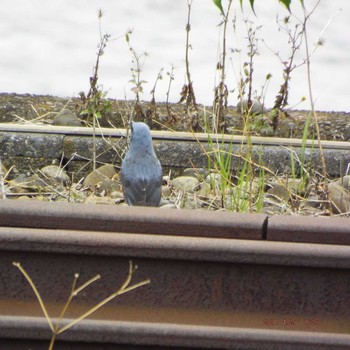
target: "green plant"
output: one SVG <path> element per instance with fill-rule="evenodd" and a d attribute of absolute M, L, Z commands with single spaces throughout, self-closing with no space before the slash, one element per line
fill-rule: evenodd
<path fill-rule="evenodd" d="M 145 60 L 148 56 L 148 53 L 145 51 L 140 54 L 138 54 L 131 44 L 130 37 L 134 30 L 129 29 L 125 35 L 125 39 L 131 53 L 132 57 L 132 61 L 131 74 L 132 78 L 128 81 L 133 85 L 131 90 L 135 95 L 135 102 L 133 110 L 133 117 L 132 115 L 133 120 L 143 121 L 146 118 L 141 105 L 140 96 L 143 92 L 143 85 L 148 82 L 140 78 L 141 77 L 142 68 L 144 64 Z"/>
<path fill-rule="evenodd" d="M 98 85 L 98 74 L 99 70 L 100 60 L 104 53 L 110 36 L 109 34 L 102 34 L 101 23 L 103 15 L 103 11 L 99 10 L 98 12 L 100 41 L 98 45 L 98 50 L 96 58 L 96 62 L 93 70 L 93 74 L 90 78 L 90 88 L 86 96 L 83 91 L 80 94 L 80 98 L 82 103 L 81 106 L 78 106 L 78 111 L 80 116 L 89 123 L 93 122 L 94 118 L 101 118 L 103 114 L 110 111 L 111 107 L 110 102 L 106 98 L 107 93 L 102 90 L 102 86 Z"/>
<path fill-rule="evenodd" d="M 311 108 L 311 112 L 314 120 L 318 145 L 322 167 L 322 173 L 324 180 L 324 199 L 328 204 L 328 209 L 331 214 L 332 212 L 332 208 L 331 201 L 329 201 L 327 168 L 325 158 L 321 141 L 321 136 L 320 131 L 317 114 L 315 108 L 315 106 L 312 89 L 311 72 L 311 68 L 310 51 L 309 47 L 307 26 L 309 21 L 310 17 L 319 5 L 320 0 L 318 0 L 315 6 L 310 10 L 312 11 L 307 11 L 303 1 L 301 2 L 303 9 L 303 21 L 302 21 L 304 37 L 306 56 L 307 75 L 309 95 Z"/>
<path fill-rule="evenodd" d="M 145 115 L 146 115 L 147 122 L 148 124 L 151 128 L 157 126 L 157 122 L 154 123 L 156 120 L 157 114 L 157 106 L 155 98 L 155 94 L 158 82 L 163 79 L 163 68 L 161 68 L 156 78 L 152 89 L 150 93 L 152 97 L 151 100 L 149 107 L 148 107 Z"/>
<path fill-rule="evenodd" d="M 192 81 L 190 72 L 189 49 L 192 48 L 189 40 L 191 28 L 191 14 L 192 4 L 193 0 L 187 0 L 187 7 L 188 9 L 187 14 L 186 35 L 185 58 L 186 78 L 186 82 L 183 86 L 182 90 L 180 94 L 180 99 L 179 103 L 185 102 L 185 106 L 186 118 L 189 122 L 190 128 L 195 132 L 202 130 L 199 124 L 198 109 Z"/>
<path fill-rule="evenodd" d="M 98 12 L 100 41 L 98 45 L 98 50 L 95 65 L 93 71 L 93 75 L 90 79 L 90 88 L 88 93 L 86 96 L 83 91 L 80 93 L 81 105 L 77 106 L 78 114 L 90 125 L 92 122 L 93 132 L 93 158 L 92 156 L 93 164 L 93 170 L 96 170 L 96 140 L 95 138 L 96 124 L 99 124 L 98 120 L 107 113 L 111 111 L 111 105 L 110 101 L 106 99 L 107 93 L 103 91 L 102 86 L 98 84 L 98 75 L 100 59 L 104 53 L 108 41 L 111 35 L 107 34 L 102 34 L 101 23 L 104 11 L 100 10 Z"/>
<path fill-rule="evenodd" d="M 168 116 L 168 118 L 170 122 L 171 123 L 176 121 L 174 117 L 174 113 L 172 112 L 171 107 L 169 103 L 169 100 L 172 83 L 174 80 L 174 72 L 175 68 L 172 64 L 171 66 L 171 69 L 165 74 L 167 75 L 169 79 L 168 86 L 166 94 L 166 108 Z"/>
<path fill-rule="evenodd" d="M 73 299 L 88 286 L 100 279 L 100 275 L 95 276 L 83 284 L 79 287 L 76 286 L 79 276 L 79 274 L 75 273 L 71 290 L 71 291 L 63 307 L 56 323 L 53 323 L 42 298 L 35 284 L 29 275 L 19 262 L 13 262 L 13 265 L 19 269 L 30 285 L 33 291 L 34 292 L 42 310 L 52 333 L 50 344 L 48 350 L 52 350 L 57 336 L 66 331 L 79 322 L 86 318 L 106 304 L 118 296 L 129 292 L 140 287 L 150 283 L 150 280 L 145 280 L 130 286 L 132 278 L 138 266 L 133 266 L 132 261 L 129 261 L 129 272 L 122 286 L 109 296 L 84 313 L 76 319 L 64 325 L 60 325 Z"/>
<path fill-rule="evenodd" d="M 215 91 L 213 109 L 214 120 L 213 131 L 217 133 L 220 129 L 222 132 L 225 128 L 225 123 L 224 114 L 227 107 L 228 94 L 228 90 L 227 86 L 225 82 L 226 76 L 226 56 L 227 44 L 226 46 L 227 28 L 228 21 L 229 19 L 230 11 L 233 0 L 228 0 L 226 12 L 223 9 L 221 0 L 213 0 L 214 4 L 219 8 L 221 15 L 223 19 L 220 25 L 224 26 L 223 27 L 222 42 L 222 52 L 216 66 L 217 69 L 220 73 L 220 80 L 219 84 L 215 87 Z"/>
<path fill-rule="evenodd" d="M 219 175 L 219 181 L 216 176 L 211 177 L 211 186 L 214 190 L 219 198 L 219 208 L 231 211 L 242 212 L 259 212 L 262 210 L 264 193 L 266 182 L 266 174 L 272 172 L 262 165 L 262 151 L 258 152 L 259 156 L 258 163 L 254 163 L 252 149 L 240 147 L 240 152 L 235 149 L 232 135 L 228 143 L 227 140 L 222 133 L 220 142 L 218 134 L 214 140 L 208 133 L 208 149 L 206 153 L 208 160 L 208 169 Z"/>

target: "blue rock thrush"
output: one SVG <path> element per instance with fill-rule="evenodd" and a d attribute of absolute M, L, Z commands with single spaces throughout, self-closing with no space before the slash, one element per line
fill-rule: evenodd
<path fill-rule="evenodd" d="M 125 199 L 128 205 L 135 206 L 159 206 L 161 198 L 162 178 L 163 180 L 161 165 L 154 151 L 149 127 L 145 123 L 139 122 L 131 122 L 131 139 L 128 151 L 122 161 L 120 176 Z"/>

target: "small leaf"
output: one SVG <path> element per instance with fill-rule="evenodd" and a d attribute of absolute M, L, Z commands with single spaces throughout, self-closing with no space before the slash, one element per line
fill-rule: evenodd
<path fill-rule="evenodd" d="M 254 4 L 254 0 L 249 0 L 250 2 L 250 4 L 254 14 L 255 14 Z"/>
<path fill-rule="evenodd" d="M 254 14 L 256 15 L 255 12 L 254 5 L 254 1 L 256 0 L 249 0 L 250 4 Z M 240 0 L 240 4 L 242 11 L 243 9 L 243 0 Z"/>
<path fill-rule="evenodd" d="M 213 0 L 213 2 L 219 9 L 222 15 L 225 16 L 224 10 L 223 9 L 221 0 Z"/>
<path fill-rule="evenodd" d="M 88 109 L 84 109 L 84 110 L 80 112 L 80 115 L 84 115 L 89 113 L 89 110 Z"/>
<path fill-rule="evenodd" d="M 288 10 L 290 13 L 290 8 L 291 0 L 278 0 L 284 4 L 284 5 Z M 302 4 L 303 4 L 303 0 L 300 0 Z"/>

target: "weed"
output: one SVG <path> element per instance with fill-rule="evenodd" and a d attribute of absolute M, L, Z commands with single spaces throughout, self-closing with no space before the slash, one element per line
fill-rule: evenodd
<path fill-rule="evenodd" d="M 132 62 L 131 73 L 132 79 L 128 81 L 134 86 L 130 89 L 135 95 L 135 102 L 134 106 L 132 119 L 138 121 L 144 121 L 146 117 L 143 111 L 139 95 L 143 93 L 143 85 L 148 82 L 141 79 L 142 68 L 146 58 L 148 57 L 148 53 L 146 51 L 139 54 L 137 52 L 133 47 L 130 42 L 130 37 L 133 32 L 130 28 L 125 35 L 125 39 L 131 53 L 132 57 Z"/>
<path fill-rule="evenodd" d="M 95 64 L 92 77 L 90 77 L 90 88 L 88 93 L 86 96 L 83 91 L 80 93 L 81 105 L 76 107 L 78 113 L 88 124 L 92 124 L 94 132 L 93 133 L 93 169 L 96 170 L 96 144 L 95 135 L 96 125 L 98 121 L 103 115 L 111 111 L 111 106 L 110 101 L 106 99 L 107 92 L 103 92 L 102 86 L 98 85 L 98 73 L 99 69 L 100 59 L 104 53 L 108 41 L 111 35 L 107 34 L 102 34 L 101 23 L 103 15 L 103 10 L 98 10 L 99 27 L 100 41 L 98 45 L 98 50 Z"/>
<path fill-rule="evenodd" d="M 156 78 L 152 89 L 150 93 L 152 97 L 151 100 L 150 104 L 145 114 L 148 125 L 152 128 L 157 128 L 158 124 L 153 122 L 153 120 L 156 120 L 157 114 L 157 106 L 155 98 L 155 93 L 157 86 L 158 82 L 163 79 L 163 68 L 161 68 Z"/>
<path fill-rule="evenodd" d="M 197 105 L 190 70 L 189 53 L 189 49 L 192 48 L 189 40 L 191 28 L 191 14 L 192 4 L 193 0 L 187 0 L 187 6 L 188 10 L 187 13 L 186 36 L 185 56 L 186 78 L 186 82 L 184 85 L 180 94 L 180 99 L 179 103 L 185 102 L 185 110 L 187 122 L 192 130 L 195 132 L 201 131 L 201 128 L 199 124 L 198 108 Z"/>
<path fill-rule="evenodd" d="M 33 291 L 34 292 L 42 310 L 52 333 L 50 344 L 48 349 L 52 350 L 57 336 L 66 331 L 79 322 L 86 318 L 106 304 L 118 296 L 129 292 L 140 287 L 150 283 L 149 279 L 139 282 L 133 285 L 130 285 L 133 276 L 138 266 L 133 266 L 132 261 L 129 261 L 129 272 L 122 286 L 109 296 L 103 300 L 74 320 L 64 325 L 60 325 L 63 319 L 74 297 L 75 297 L 88 286 L 100 279 L 100 275 L 95 276 L 83 284 L 79 287 L 76 286 L 79 276 L 79 274 L 75 273 L 71 291 L 67 300 L 62 309 L 58 319 L 57 323 L 54 323 L 48 313 L 47 309 L 41 296 L 32 279 L 19 262 L 13 262 L 13 265 L 19 269 L 30 285 Z"/>
<path fill-rule="evenodd" d="M 176 120 L 176 119 L 173 112 L 172 113 L 171 107 L 169 103 L 169 100 L 172 83 L 174 80 L 174 70 L 175 68 L 172 64 L 170 71 L 169 71 L 165 74 L 167 75 L 169 79 L 168 86 L 166 94 L 166 108 L 168 116 L 170 123 L 175 124 Z"/>
<path fill-rule="evenodd" d="M 301 2 L 303 9 L 303 20 L 302 22 L 304 38 L 306 54 L 307 77 L 310 102 L 311 106 L 311 112 L 314 120 L 316 132 L 322 167 L 322 173 L 324 180 L 324 200 L 328 202 L 328 209 L 331 214 L 332 212 L 332 208 L 331 201 L 328 200 L 328 189 L 327 170 L 325 158 L 321 141 L 321 136 L 320 131 L 317 114 L 315 108 L 314 100 L 313 95 L 312 89 L 311 74 L 311 65 L 309 44 L 308 42 L 307 25 L 311 15 L 312 15 L 318 6 L 321 0 L 318 0 L 315 6 L 308 12 L 303 2 Z"/>
<path fill-rule="evenodd" d="M 219 26 L 223 25 L 222 44 L 222 52 L 216 66 L 217 69 L 220 73 L 220 82 L 215 88 L 214 102 L 213 109 L 214 120 L 213 131 L 216 132 L 220 131 L 224 131 L 225 127 L 225 123 L 224 114 L 227 107 L 228 94 L 228 90 L 227 86 L 225 82 L 226 76 L 226 53 L 227 47 L 226 43 L 227 33 L 227 25 L 233 0 L 229 0 L 227 6 L 226 13 L 223 8 L 221 1 L 214 1 L 215 5 L 219 8 L 221 16 L 223 17 L 223 20 Z"/>

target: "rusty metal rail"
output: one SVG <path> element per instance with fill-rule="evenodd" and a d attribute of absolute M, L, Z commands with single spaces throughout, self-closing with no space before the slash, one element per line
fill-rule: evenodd
<path fill-rule="evenodd" d="M 121 349 L 151 349 L 155 348 L 200 349 L 350 349 L 350 227 L 348 219 L 289 217 L 216 212 L 106 206 L 2 200 L 0 204 L 0 349 L 47 349 L 50 336 L 49 328 L 30 287 L 18 270 L 12 266 L 12 261 L 19 261 L 26 269 L 35 283 L 52 316 L 57 317 L 69 293 L 74 273 L 79 272 L 81 284 L 96 274 L 101 274 L 101 280 L 88 287 L 86 291 L 74 301 L 66 319 L 75 318 L 113 292 L 125 278 L 130 258 L 139 266 L 134 282 L 150 278 L 151 284 L 124 295 L 108 304 L 89 319 L 82 322 L 57 337 L 57 349 Z"/>

